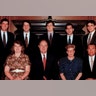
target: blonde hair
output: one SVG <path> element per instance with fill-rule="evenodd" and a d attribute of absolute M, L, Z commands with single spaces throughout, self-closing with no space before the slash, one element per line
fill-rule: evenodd
<path fill-rule="evenodd" d="M 75 51 L 75 45 L 73 44 L 69 44 L 65 47 L 66 49 L 66 50 L 70 48 L 73 48 Z"/>

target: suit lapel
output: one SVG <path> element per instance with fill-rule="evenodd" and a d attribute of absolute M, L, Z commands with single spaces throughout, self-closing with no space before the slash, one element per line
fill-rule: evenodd
<path fill-rule="evenodd" d="M 41 65 L 43 72 L 44 70 L 44 68 L 42 58 L 41 53 L 39 54 L 40 56 L 39 57 L 39 61 L 37 62 L 41 62 L 40 65 L 41 63 L 40 67 Z M 37 60 L 38 60 L 38 59 L 37 58 Z M 45 68 L 46 70 L 46 67 Z"/>
<path fill-rule="evenodd" d="M 1 35 L 1 30 L 0 32 L 0 41 L 3 45 L 3 43 Z"/>
<path fill-rule="evenodd" d="M 73 44 L 75 43 L 75 36 L 73 35 L 72 45 Z"/>
<path fill-rule="evenodd" d="M 88 66 L 88 70 L 89 68 L 90 72 L 92 72 L 90 66 L 89 56 L 87 56 Z"/>
<path fill-rule="evenodd" d="M 95 55 L 94 63 L 92 71 L 92 73 L 95 69 L 96 71 L 96 57 Z"/>
<path fill-rule="evenodd" d="M 95 38 L 96 40 L 96 30 L 95 33 L 93 35 L 91 42 L 92 44 L 94 41 Z"/>

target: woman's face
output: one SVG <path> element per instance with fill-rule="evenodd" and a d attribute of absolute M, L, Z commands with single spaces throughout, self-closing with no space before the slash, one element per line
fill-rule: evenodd
<path fill-rule="evenodd" d="M 67 53 L 69 57 L 73 57 L 75 53 L 75 52 L 74 48 L 68 48 L 67 51 Z"/>
<path fill-rule="evenodd" d="M 21 53 L 22 47 L 22 46 L 16 43 L 14 45 L 14 49 L 15 53 Z"/>

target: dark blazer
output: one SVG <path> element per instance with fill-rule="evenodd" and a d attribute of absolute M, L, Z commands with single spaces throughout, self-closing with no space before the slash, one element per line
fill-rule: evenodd
<path fill-rule="evenodd" d="M 55 80 L 59 79 L 59 71 L 57 63 L 53 55 L 52 55 L 48 53 L 47 56 L 46 67 L 44 71 L 44 69 L 41 55 L 40 53 L 36 55 L 34 59 L 34 64 L 33 62 L 32 67 L 31 76 L 32 74 L 31 79 L 36 80 L 43 80 L 43 76 L 44 76 L 48 79 L 46 80 L 55 79 L 53 80 L 57 79 Z"/>
<path fill-rule="evenodd" d="M 13 33 L 10 32 L 7 32 L 8 33 L 8 40 L 6 46 L 4 48 L 3 41 L 2 42 L 1 31 L 0 31 L 0 75 L 1 75 L 2 71 L 5 71 L 3 69 L 5 61 L 8 55 L 11 53 L 11 48 L 13 46 L 13 42 L 14 42 L 14 36 Z M 0 77 L 1 77 L 1 76 Z"/>
<path fill-rule="evenodd" d="M 84 59 L 83 64 L 83 74 L 81 79 L 94 78 L 96 79 L 96 55 L 95 58 L 93 68 L 92 72 L 90 68 L 89 59 L 87 55 Z"/>
<path fill-rule="evenodd" d="M 48 47 L 49 45 L 48 52 L 54 55 L 58 58 L 60 58 L 60 54 L 61 46 L 61 40 L 62 40 L 60 35 L 59 34 L 54 32 L 52 40 L 52 41 L 51 45 L 48 39 L 48 33 L 43 34 L 40 38 L 41 39 L 46 39 L 48 42 Z"/>
<path fill-rule="evenodd" d="M 89 34 L 88 34 L 84 36 L 83 39 L 83 46 L 86 50 L 87 48 L 87 39 Z M 90 43 L 95 44 L 96 44 L 96 30 L 95 33 L 94 33 Z"/>
<path fill-rule="evenodd" d="M 2 60 L 4 59 L 5 60 L 7 56 L 11 53 L 11 48 L 13 44 L 14 40 L 14 36 L 13 33 L 9 32 L 7 32 L 8 34 L 8 40 L 6 46 L 4 47 L 1 35 L 1 30 L 0 33 L 0 58 L 2 58 Z M 0 60 L 0 61 L 1 61 L 1 60 Z"/>
<path fill-rule="evenodd" d="M 83 51 L 82 41 L 81 37 L 77 36 L 73 34 L 73 40 L 72 45 L 73 43 L 76 47 L 76 50 L 75 55 L 78 57 L 82 57 Z M 67 39 L 67 35 L 65 35 L 64 37 L 63 35 L 62 42 L 62 57 L 68 55 L 66 53 L 66 49 L 65 48 L 67 44 L 68 46 Z"/>
<path fill-rule="evenodd" d="M 30 57 L 35 54 L 35 53 L 38 49 L 38 40 L 36 36 L 36 35 L 31 32 L 30 33 L 29 43 L 27 49 L 26 47 L 24 37 L 23 32 L 20 32 L 17 36 L 16 34 L 16 38 L 14 39 L 19 40 L 23 43 L 25 50 L 25 54 L 26 54 Z"/>

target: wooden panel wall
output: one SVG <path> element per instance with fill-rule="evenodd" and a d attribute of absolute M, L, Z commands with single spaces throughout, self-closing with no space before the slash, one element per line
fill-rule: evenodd
<path fill-rule="evenodd" d="M 0 16 L 0 21 L 2 18 L 6 18 L 9 19 L 9 25 L 10 23 L 9 27 L 9 31 L 13 32 L 17 29 L 16 28 L 12 22 L 11 20 L 47 20 L 48 18 L 48 16 Z M 96 20 L 96 16 L 52 16 L 52 19 L 57 20 Z"/>

